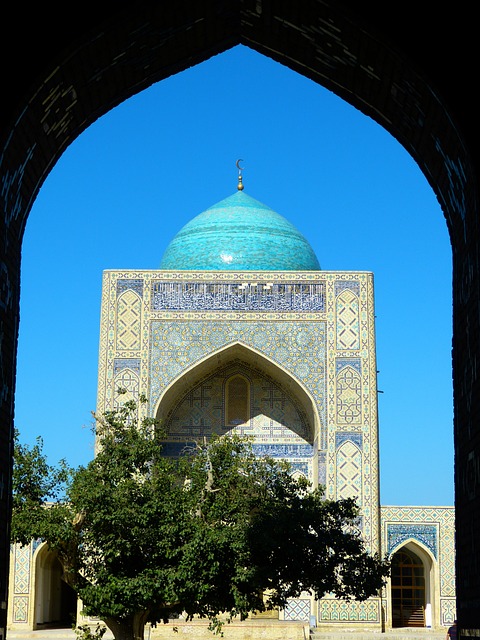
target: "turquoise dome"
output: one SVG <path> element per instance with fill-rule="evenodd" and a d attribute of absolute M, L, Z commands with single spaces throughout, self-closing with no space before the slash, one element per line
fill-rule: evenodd
<path fill-rule="evenodd" d="M 236 193 L 214 205 L 188 222 L 176 235 L 167 247 L 160 265 L 160 269 L 171 270 L 256 270 L 287 271 L 320 270 L 320 265 L 312 248 L 306 239 L 290 222 L 270 208 L 249 196 L 243 190 Z"/>

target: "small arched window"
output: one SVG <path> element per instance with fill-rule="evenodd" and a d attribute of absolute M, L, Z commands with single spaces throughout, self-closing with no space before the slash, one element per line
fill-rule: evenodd
<path fill-rule="evenodd" d="M 250 418 L 250 383 L 246 378 L 240 375 L 235 375 L 228 380 L 226 385 L 225 408 L 225 417 L 226 425 L 232 427 L 249 422 Z"/>

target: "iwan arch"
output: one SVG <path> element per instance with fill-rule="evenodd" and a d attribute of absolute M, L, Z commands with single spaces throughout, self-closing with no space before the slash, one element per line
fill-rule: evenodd
<path fill-rule="evenodd" d="M 434 189 L 447 221 L 453 249 L 453 286 L 454 320 L 453 361 L 455 416 L 457 591 L 460 638 L 478 634 L 480 579 L 478 541 L 478 516 L 480 512 L 478 419 L 480 403 L 476 362 L 479 356 L 479 264 L 478 193 L 479 157 L 476 139 L 476 119 L 471 112 L 473 84 L 460 78 L 459 72 L 469 59 L 470 31 L 475 23 L 468 6 L 438 7 L 435 16 L 406 9 L 393 20 L 366 6 L 359 17 L 356 3 L 310 3 L 303 6 L 262 2 L 183 3 L 179 6 L 156 6 L 146 2 L 131 6 L 97 7 L 93 15 L 83 6 L 80 19 L 67 22 L 59 29 L 46 14 L 31 16 L 36 7 L 3 22 L 12 37 L 2 42 L 9 47 L 3 79 L 7 88 L 3 99 L 1 168 L 3 225 L 0 240 L 2 291 L 0 310 L 1 344 L 2 487 L 0 507 L 2 550 L 0 565 L 2 603 L 9 600 L 7 587 L 9 494 L 8 487 L 13 418 L 21 236 L 33 199 L 52 166 L 69 143 L 95 119 L 132 94 L 169 75 L 238 43 L 246 44 L 326 86 L 384 126 L 410 152 Z M 17 54 L 27 41 L 34 56 Z M 6 608 L 2 608 L 0 627 L 4 631 Z M 24 11 L 20 4 L 11 11 Z"/>

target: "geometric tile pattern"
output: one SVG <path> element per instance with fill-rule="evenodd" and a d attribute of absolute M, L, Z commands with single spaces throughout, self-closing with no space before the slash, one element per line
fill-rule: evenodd
<path fill-rule="evenodd" d="M 26 623 L 28 620 L 28 612 L 29 596 L 17 596 L 19 595 L 13 597 L 13 622 L 18 623 Z"/>
<path fill-rule="evenodd" d="M 441 606 L 441 623 L 445 626 L 451 625 L 456 618 L 456 602 L 455 598 L 442 598 L 440 602 Z"/>
<path fill-rule="evenodd" d="M 349 366 L 345 366 L 337 375 L 336 385 L 337 401 L 337 420 L 338 424 L 360 424 L 362 415 L 361 398 L 361 375 L 353 368 Z"/>
<path fill-rule="evenodd" d="M 309 426 L 305 413 L 294 399 L 272 379 L 249 366 L 238 361 L 215 372 L 188 390 L 170 411 L 165 423 L 167 435 L 164 441 L 164 454 L 177 455 L 186 442 L 205 437 L 209 438 L 213 434 L 237 433 L 242 436 L 253 436 L 256 453 L 288 459 L 295 470 L 313 481 L 312 456 L 313 429 Z M 235 426 L 228 425 L 226 419 L 226 389 L 229 380 L 240 374 L 249 386 L 249 396 L 250 404 L 248 421 L 239 423 Z"/>
<path fill-rule="evenodd" d="M 139 377 L 136 372 L 129 368 L 122 368 L 117 374 L 114 379 L 115 389 L 117 390 L 115 393 L 115 404 L 118 405 L 128 400 L 137 400 L 139 396 Z M 122 393 L 118 393 L 118 390 L 123 390 Z M 124 390 L 127 393 L 123 393 Z"/>
<path fill-rule="evenodd" d="M 116 348 L 119 350 L 134 350 L 140 348 L 141 340 L 140 332 L 141 326 L 141 300 L 138 295 L 131 290 L 127 290 L 118 298 L 117 305 L 117 333 L 116 331 L 117 343 Z"/>
<path fill-rule="evenodd" d="M 394 549 L 409 539 L 415 539 L 423 543 L 432 553 L 435 558 L 437 558 L 437 534 L 438 526 L 420 523 L 400 524 L 393 524 L 389 523 L 387 526 L 387 547 L 386 552 L 390 555 Z"/>
<path fill-rule="evenodd" d="M 114 294 L 116 298 L 120 297 L 124 292 L 130 290 L 137 294 L 139 298 L 143 298 L 143 292 L 144 282 L 143 278 L 128 278 L 122 279 L 121 277 L 116 280 L 116 290 Z"/>
<path fill-rule="evenodd" d="M 334 284 L 334 295 L 336 299 L 343 291 L 348 290 L 356 296 L 359 297 L 360 295 L 360 288 L 361 286 L 358 279 L 352 276 L 352 279 L 348 279 L 348 273 L 345 279 L 341 278 L 337 279 Z"/>
<path fill-rule="evenodd" d="M 346 441 L 337 451 L 336 469 L 337 473 L 336 481 L 337 487 L 337 497 L 342 499 L 349 498 L 356 498 L 358 506 L 362 504 L 362 452 L 350 441 Z"/>
<path fill-rule="evenodd" d="M 337 349 L 342 350 L 346 350 L 359 349 L 360 340 L 359 333 L 359 301 L 357 296 L 348 289 L 346 289 L 338 296 L 336 305 L 337 307 L 337 324 L 336 328 L 337 332 Z"/>
<path fill-rule="evenodd" d="M 303 620 L 308 621 L 310 617 L 311 603 L 310 599 L 302 599 L 292 599 L 288 601 L 286 606 L 284 610 L 284 620 Z"/>
<path fill-rule="evenodd" d="M 318 621 L 322 623 L 370 623 L 374 624 L 380 622 L 380 602 L 378 598 L 372 598 L 364 602 L 359 602 L 355 601 L 349 602 L 328 598 L 325 598 L 319 601 L 318 612 Z"/>
<path fill-rule="evenodd" d="M 31 548 L 31 545 L 19 546 L 21 545 L 14 545 L 14 555 L 15 577 L 13 587 L 14 594 L 28 594 L 30 587 Z"/>
<path fill-rule="evenodd" d="M 307 323 L 244 321 L 221 321 L 213 319 L 209 321 L 192 320 L 188 322 L 177 320 L 151 321 L 150 402 L 154 405 L 162 393 L 176 377 L 181 375 L 184 370 L 214 352 L 230 344 L 239 342 L 261 353 L 302 382 L 317 402 L 317 406 L 323 424 L 325 419 L 325 326 L 323 322 Z"/>

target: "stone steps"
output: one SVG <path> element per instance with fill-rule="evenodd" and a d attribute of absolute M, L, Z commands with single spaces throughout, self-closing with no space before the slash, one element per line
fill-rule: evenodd
<path fill-rule="evenodd" d="M 407 640 L 445 640 L 446 634 L 446 630 L 434 630 L 423 628 L 405 628 L 383 632 L 376 630 L 367 631 L 341 630 L 335 631 L 318 628 L 314 628 L 310 634 L 310 640 Z"/>

